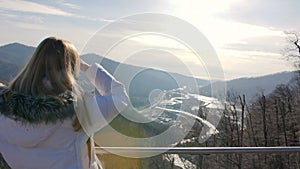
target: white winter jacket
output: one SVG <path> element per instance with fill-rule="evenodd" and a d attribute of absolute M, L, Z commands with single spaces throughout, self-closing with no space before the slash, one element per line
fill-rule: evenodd
<path fill-rule="evenodd" d="M 98 64 L 93 64 L 85 73 L 88 78 L 95 86 L 99 94 L 95 96 L 91 94 L 85 94 L 81 104 L 77 105 L 76 112 L 83 129 L 79 131 L 74 131 L 72 124 L 76 116 L 75 114 L 62 120 L 58 120 L 54 123 L 46 121 L 41 123 L 29 122 L 23 121 L 21 116 L 17 117 L 0 113 L 0 152 L 5 160 L 12 169 L 94 169 L 98 168 L 96 158 L 93 140 L 93 133 L 101 129 L 121 111 L 127 106 L 128 101 L 128 97 L 125 91 L 124 86 L 108 73 L 103 67 Z M 91 152 L 91 159 L 89 159 L 87 141 L 90 137 L 92 145 Z M 21 110 L 27 111 L 32 109 L 30 107 L 25 110 L 25 108 L 21 109 L 19 105 L 16 111 L 22 114 Z M 30 121 L 29 117 L 26 121 Z M 42 119 L 44 117 L 37 117 Z"/>

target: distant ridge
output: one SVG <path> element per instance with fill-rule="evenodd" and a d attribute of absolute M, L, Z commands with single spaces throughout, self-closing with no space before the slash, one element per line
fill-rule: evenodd
<path fill-rule="evenodd" d="M 18 43 L 11 43 L 13 44 L 8 44 L 0 47 L 0 61 L 10 62 L 11 63 L 17 65 L 22 66 L 27 63 L 30 58 L 32 55 L 35 49 L 34 47 L 28 46 Z"/>
<path fill-rule="evenodd" d="M 95 54 L 87 54 L 80 57 L 85 60 L 90 64 L 91 64 L 96 62 L 102 64 L 112 75 L 121 64 L 121 68 L 125 68 L 125 72 L 117 72 L 120 73 L 118 78 L 120 81 L 125 82 L 128 80 L 128 74 L 134 74 L 138 72 L 128 87 L 131 91 L 130 93 L 135 96 L 141 97 L 148 96 L 149 92 L 155 89 L 168 90 L 190 85 L 191 84 L 197 84 L 203 86 L 208 84 L 208 80 L 198 79 L 194 78 L 183 75 L 177 73 L 167 72 L 150 68 L 141 67 L 117 62 L 107 58 L 105 58 Z M 199 89 L 198 88 L 190 89 L 195 91 Z M 180 84 L 180 86 L 177 85 Z"/>
<path fill-rule="evenodd" d="M 130 93 L 135 96 L 141 97 L 148 96 L 149 92 L 155 89 L 168 90 L 180 87 L 177 85 L 178 81 L 181 85 L 188 85 L 196 82 L 201 86 L 208 84 L 208 80 L 197 79 L 179 74 L 175 73 L 166 72 L 159 70 L 131 65 L 117 62 L 113 60 L 100 56 L 96 54 L 86 54 L 81 56 L 79 56 L 87 62 L 91 64 L 96 62 L 99 63 L 112 74 L 121 65 L 125 70 L 118 80 L 123 81 L 127 80 L 128 76 L 126 75 L 130 72 L 135 72 L 138 70 L 145 70 L 138 74 L 128 87 L 131 91 Z M 0 47 L 0 64 L 2 69 L 0 71 L 0 80 L 7 82 L 11 80 L 20 70 L 28 61 L 32 55 L 35 49 L 34 47 L 28 46 L 18 43 L 14 43 L 6 45 Z"/>
<path fill-rule="evenodd" d="M 295 72 L 282 72 L 278 73 L 267 75 L 256 77 L 249 77 L 235 79 L 227 81 L 226 82 L 227 91 L 232 91 L 242 95 L 245 94 L 247 98 L 251 100 L 252 99 L 258 94 L 264 93 L 265 95 L 270 94 L 277 85 L 281 84 L 285 84 L 289 83 L 289 82 L 295 74 Z M 207 96 L 211 96 L 210 95 L 211 88 L 209 84 L 206 86 L 200 88 L 200 93 Z M 215 86 L 219 87 L 223 83 L 217 82 L 215 82 Z"/>
<path fill-rule="evenodd" d="M 166 89 L 170 89 L 177 87 L 175 79 L 187 84 L 191 83 L 196 80 L 199 85 L 200 83 L 199 89 L 200 93 L 204 95 L 209 96 L 211 92 L 211 86 L 207 80 L 197 79 L 179 74 L 175 73 L 166 72 L 149 68 L 142 68 L 146 70 L 137 76 L 134 82 L 128 88 L 132 90 L 131 93 L 136 96 L 143 96 L 148 95 L 149 90 L 155 88 Z M 284 72 L 258 77 L 244 78 L 240 78 L 226 81 L 228 90 L 232 90 L 240 94 L 245 94 L 249 98 L 254 97 L 256 93 L 262 92 L 266 94 L 270 93 L 278 84 L 287 84 L 292 77 L 294 73 L 292 72 Z M 0 82 L 6 83 L 12 79 L 28 61 L 32 55 L 36 47 L 29 46 L 19 43 L 12 43 L 6 45 L 0 46 Z M 101 61 L 101 63 L 109 72 L 113 73 L 120 63 L 107 58 L 104 58 L 98 55 L 94 54 L 86 54 L 81 57 L 90 63 L 97 62 Z M 127 67 L 123 78 L 126 78 L 126 71 L 133 71 L 137 69 L 142 69 L 138 66 L 123 64 L 121 65 Z M 216 86 L 217 86 L 219 82 L 215 82 Z"/>

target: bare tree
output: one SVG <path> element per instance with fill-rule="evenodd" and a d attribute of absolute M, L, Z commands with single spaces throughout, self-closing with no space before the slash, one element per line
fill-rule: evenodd
<path fill-rule="evenodd" d="M 288 37 L 288 45 L 285 50 L 285 56 L 294 63 L 295 67 L 299 69 L 300 67 L 300 43 L 299 39 L 300 37 L 299 33 L 295 32 L 285 32 L 285 33 Z"/>

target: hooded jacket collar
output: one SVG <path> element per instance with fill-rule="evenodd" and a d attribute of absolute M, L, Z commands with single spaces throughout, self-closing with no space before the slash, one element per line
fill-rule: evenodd
<path fill-rule="evenodd" d="M 66 92 L 62 93 L 57 96 L 33 96 L 13 91 L 9 91 L 6 87 L 0 87 L 0 114 L 6 116 L 15 120 L 16 121 L 20 121 L 24 123 L 35 124 L 46 123 L 55 123 L 58 121 L 62 121 L 67 118 L 71 118 L 75 114 L 74 103 L 74 97 L 71 92 Z"/>

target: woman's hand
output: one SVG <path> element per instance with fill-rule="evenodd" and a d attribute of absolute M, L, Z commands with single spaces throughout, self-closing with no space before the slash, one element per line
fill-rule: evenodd
<path fill-rule="evenodd" d="M 81 59 L 80 60 L 80 70 L 84 72 L 90 67 L 90 65 L 86 63 L 86 62 Z"/>

